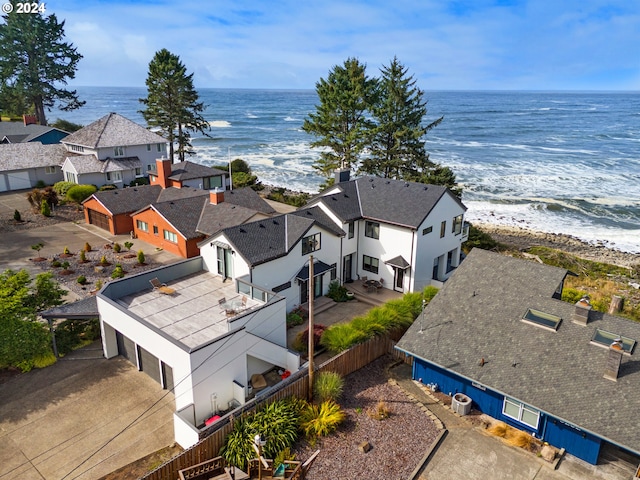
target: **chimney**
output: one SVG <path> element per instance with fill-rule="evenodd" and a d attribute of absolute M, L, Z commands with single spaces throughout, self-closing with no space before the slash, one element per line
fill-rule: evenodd
<path fill-rule="evenodd" d="M 604 378 L 614 381 L 617 381 L 620 366 L 623 354 L 623 344 L 621 338 L 616 338 L 609 348 L 608 358 L 607 359 L 605 369 Z"/>
<path fill-rule="evenodd" d="M 211 190 L 210 191 L 210 203 L 214 205 L 216 205 L 224 202 L 224 191 L 225 190 L 216 188 L 217 189 Z"/>
<path fill-rule="evenodd" d="M 164 189 L 169 187 L 169 177 L 172 171 L 172 159 L 167 159 L 162 158 L 156 160 L 157 176 L 159 185 Z"/>
<path fill-rule="evenodd" d="M 23 117 L 24 126 L 26 126 L 32 124 L 37 124 L 37 117 L 34 115 L 28 115 L 24 114 Z"/>
<path fill-rule="evenodd" d="M 335 175 L 335 184 L 340 184 L 338 183 L 346 182 L 350 180 L 350 168 L 346 168 L 342 168 L 336 169 L 334 173 Z"/>
<path fill-rule="evenodd" d="M 589 320 L 590 313 L 592 309 L 590 303 L 589 298 L 585 296 L 575 304 L 575 308 L 572 317 L 572 321 L 580 325 L 586 326 Z"/>

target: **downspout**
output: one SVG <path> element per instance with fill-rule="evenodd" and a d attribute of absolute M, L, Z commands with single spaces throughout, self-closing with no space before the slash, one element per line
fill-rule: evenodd
<path fill-rule="evenodd" d="M 416 238 L 417 231 L 416 229 L 412 235 L 411 256 L 411 263 L 414 267 L 412 269 L 410 276 L 410 287 L 409 291 L 414 291 L 415 285 L 415 266 L 417 262 L 417 259 L 414 259 L 414 245 Z"/>

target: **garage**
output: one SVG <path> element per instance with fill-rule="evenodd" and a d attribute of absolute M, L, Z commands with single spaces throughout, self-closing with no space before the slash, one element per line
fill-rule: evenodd
<path fill-rule="evenodd" d="M 127 337 L 116 331 L 116 338 L 118 350 L 118 354 L 122 356 L 127 359 L 137 367 L 138 365 L 135 343 Z"/>
<path fill-rule="evenodd" d="M 22 171 L 15 171 L 7 173 L 8 182 L 9 190 L 15 190 L 28 189 L 32 187 L 31 181 L 28 172 Z"/>
<path fill-rule="evenodd" d="M 106 230 L 110 231 L 109 221 L 109 217 L 106 215 L 91 209 L 88 209 L 88 213 L 89 223 L 96 226 Z"/>
<path fill-rule="evenodd" d="M 162 362 L 162 367 L 158 358 L 143 348 L 136 344 L 130 339 L 116 330 L 116 340 L 119 354 L 128 360 L 141 370 L 166 388 L 173 389 L 173 373 L 171 367 Z"/>
<path fill-rule="evenodd" d="M 162 363 L 162 367 L 164 384 L 163 387 L 168 390 L 173 390 L 174 386 L 173 374 L 172 367 L 171 367 L 163 362 Z"/>
<path fill-rule="evenodd" d="M 148 375 L 162 385 L 162 381 L 160 367 L 160 362 L 158 358 L 143 348 L 139 346 L 138 347 L 140 355 L 140 369 Z"/>

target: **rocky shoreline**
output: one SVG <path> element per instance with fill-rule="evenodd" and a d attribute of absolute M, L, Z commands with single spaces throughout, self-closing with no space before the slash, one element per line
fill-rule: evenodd
<path fill-rule="evenodd" d="M 569 235 L 539 232 L 522 227 L 514 227 L 491 224 L 474 223 L 475 227 L 488 234 L 498 242 L 522 250 L 535 246 L 542 246 L 557 249 L 580 257 L 588 260 L 617 265 L 627 268 L 640 263 L 640 254 L 625 252 L 609 248 L 602 244 L 593 244 L 585 242 Z"/>

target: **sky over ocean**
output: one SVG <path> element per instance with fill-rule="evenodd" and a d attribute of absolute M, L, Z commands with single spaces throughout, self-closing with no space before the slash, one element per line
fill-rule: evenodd
<path fill-rule="evenodd" d="M 429 100 L 427 120 L 444 115 L 444 121 L 427 135 L 427 148 L 432 160 L 451 167 L 464 187 L 463 201 L 468 207 L 467 220 L 528 228 L 539 231 L 573 235 L 583 240 L 630 252 L 640 252 L 640 93 L 600 92 L 428 91 L 425 96 Z M 302 121 L 314 108 L 318 98 L 313 90 L 200 89 L 200 97 L 208 106 L 205 115 L 211 126 L 210 138 L 195 138 L 192 161 L 212 165 L 236 158 L 244 158 L 264 183 L 315 193 L 322 180 L 311 167 L 319 152 L 308 147 L 312 138 L 301 130 Z M 113 110 L 143 125 L 138 99 L 146 95 L 146 88 L 79 87 L 78 91 L 86 106 L 74 112 L 51 112 L 49 119 L 63 118 L 86 125 Z"/>

